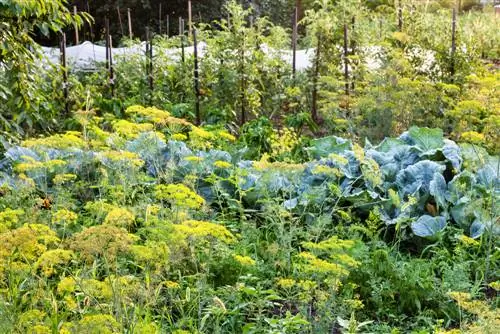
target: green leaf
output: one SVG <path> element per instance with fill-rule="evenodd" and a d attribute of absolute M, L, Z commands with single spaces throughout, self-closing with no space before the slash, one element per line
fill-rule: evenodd
<path fill-rule="evenodd" d="M 442 231 L 446 226 L 446 220 L 443 216 L 433 217 L 428 215 L 424 215 L 419 218 L 416 222 L 412 223 L 411 227 L 414 234 L 421 237 L 431 237 Z"/>
<path fill-rule="evenodd" d="M 443 147 L 444 143 L 443 131 L 440 129 L 423 128 L 415 127 L 411 127 L 408 134 L 411 139 L 416 147 L 424 153 L 434 150 L 439 149 Z"/>

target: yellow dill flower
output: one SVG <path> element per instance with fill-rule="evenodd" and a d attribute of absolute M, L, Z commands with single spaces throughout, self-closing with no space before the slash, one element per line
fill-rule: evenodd
<path fill-rule="evenodd" d="M 105 216 L 104 224 L 113 225 L 113 226 L 127 228 L 133 225 L 135 221 L 135 215 L 127 209 L 121 208 L 114 208 Z"/>
<path fill-rule="evenodd" d="M 302 252 L 298 254 L 298 258 L 304 261 L 303 265 L 298 266 L 307 273 L 318 273 L 331 276 L 338 277 L 344 277 L 348 275 L 349 271 L 345 268 L 337 263 L 333 263 L 323 260 L 308 252 Z"/>
<path fill-rule="evenodd" d="M 215 139 L 215 135 L 199 127 L 193 126 L 189 134 L 190 134 L 190 138 L 194 138 L 207 140 L 211 140 Z"/>
<path fill-rule="evenodd" d="M 73 181 L 77 179 L 77 177 L 75 174 L 71 174 L 67 173 L 69 174 L 60 174 L 56 175 L 53 179 L 54 184 L 58 185 L 62 185 L 65 183 L 67 183 Z"/>
<path fill-rule="evenodd" d="M 164 200 L 169 202 L 173 205 L 183 208 L 198 209 L 205 203 L 204 199 L 186 186 L 182 184 L 171 184 L 167 185 L 156 185 L 154 192 L 155 197 L 159 200 Z"/>
<path fill-rule="evenodd" d="M 389 189 L 388 193 L 390 201 L 391 201 L 392 205 L 393 205 L 397 208 L 399 208 L 401 205 L 401 200 L 399 195 L 395 190 L 391 189 Z"/>
<path fill-rule="evenodd" d="M 103 282 L 98 280 L 92 279 L 85 279 L 80 282 L 80 285 L 77 285 L 77 289 L 81 290 L 85 294 L 91 297 L 93 297 L 99 300 L 111 300 L 113 296 L 113 290 L 111 286 L 108 282 Z"/>
<path fill-rule="evenodd" d="M 82 320 L 79 321 L 72 332 L 77 333 L 89 333 L 110 334 L 114 334 L 122 332 L 119 324 L 112 315 L 104 314 L 99 314 L 95 315 L 88 315 L 84 316 Z"/>
<path fill-rule="evenodd" d="M 297 283 L 294 279 L 288 278 L 279 278 L 277 281 L 277 285 L 282 288 L 285 289 L 290 289 L 297 285 L 295 284 Z"/>
<path fill-rule="evenodd" d="M 64 161 L 59 159 L 49 160 L 43 162 L 37 161 L 30 159 L 30 161 L 17 164 L 14 169 L 16 172 L 21 173 L 31 172 L 38 171 L 43 171 L 52 172 L 61 167 L 65 166 L 67 163 Z"/>
<path fill-rule="evenodd" d="M 49 277 L 56 273 L 55 266 L 61 266 L 66 264 L 74 258 L 74 254 L 71 250 L 55 249 L 53 250 L 49 250 L 43 253 L 39 258 L 34 267 L 40 269 L 45 276 Z"/>
<path fill-rule="evenodd" d="M 70 277 L 63 277 L 60 281 L 57 286 L 57 292 L 59 295 L 63 295 L 68 293 L 72 293 L 75 291 L 77 283 L 76 282 L 74 278 Z"/>
<path fill-rule="evenodd" d="M 252 259 L 252 258 L 248 256 L 234 255 L 233 257 L 240 265 L 245 266 L 254 266 L 256 263 L 256 261 Z"/>
<path fill-rule="evenodd" d="M 166 120 L 170 117 L 170 113 L 166 111 L 161 110 L 154 107 L 146 107 L 135 105 L 127 108 L 125 112 L 129 115 L 138 116 L 145 119 L 145 120 L 150 121 L 157 124 L 165 124 Z"/>
<path fill-rule="evenodd" d="M 9 229 L 13 228 L 18 224 L 20 220 L 20 216 L 24 215 L 24 211 L 21 209 L 17 209 L 13 210 L 9 208 L 8 208 L 1 212 L 0 213 L 0 233 L 2 233 Z"/>
<path fill-rule="evenodd" d="M 135 245 L 131 246 L 131 252 L 137 262 L 141 263 L 150 264 L 154 264 L 160 267 L 166 265 L 170 254 L 170 250 L 166 242 L 147 241 L 145 245 Z"/>
<path fill-rule="evenodd" d="M 61 209 L 56 211 L 53 215 L 51 220 L 53 224 L 63 223 L 72 224 L 76 222 L 78 218 L 77 214 L 69 210 L 65 209 Z"/>
<path fill-rule="evenodd" d="M 300 288 L 305 291 L 311 291 L 317 288 L 317 283 L 313 281 L 309 280 L 300 280 L 297 284 L 299 288 Z"/>
<path fill-rule="evenodd" d="M 23 262 L 30 262 L 35 260 L 46 251 L 48 246 L 56 243 L 60 241 L 57 237 L 54 231 L 50 230 L 49 226 L 38 224 L 26 224 L 16 229 L 0 234 L 0 256 L 0 263 L 5 260 L 9 259 L 13 261 L 19 260 Z"/>
<path fill-rule="evenodd" d="M 192 162 L 199 163 L 203 161 L 204 159 L 202 157 L 194 156 L 188 156 L 183 159 L 190 162 Z"/>
<path fill-rule="evenodd" d="M 338 168 L 334 168 L 324 165 L 317 165 L 313 168 L 312 173 L 315 174 L 323 174 L 327 176 L 334 177 L 339 177 L 343 176 L 343 174 Z"/>
<path fill-rule="evenodd" d="M 232 164 L 228 162 L 219 160 L 216 160 L 213 165 L 218 168 L 224 169 L 228 169 L 232 167 Z"/>
<path fill-rule="evenodd" d="M 497 281 L 489 283 L 489 286 L 495 290 L 496 291 L 500 291 L 500 281 Z"/>
<path fill-rule="evenodd" d="M 365 154 L 363 148 L 357 144 L 354 144 L 352 150 L 354 154 L 355 158 L 361 162 L 363 162 L 365 158 Z"/>
<path fill-rule="evenodd" d="M 173 134 L 171 137 L 172 140 L 181 141 L 185 141 L 189 138 L 187 136 L 181 133 L 176 133 L 177 134 Z"/>
<path fill-rule="evenodd" d="M 328 155 L 328 158 L 334 162 L 335 162 L 341 165 L 347 165 L 349 161 L 348 160 L 348 159 L 340 155 L 335 153 L 332 153 Z"/>
<path fill-rule="evenodd" d="M 481 144 L 485 143 L 485 135 L 481 133 L 479 133 L 475 131 L 466 131 L 468 132 L 463 132 L 460 137 L 462 141 L 463 141 L 474 144 Z"/>
<path fill-rule="evenodd" d="M 82 133 L 74 131 L 69 131 L 64 134 L 58 134 L 43 138 L 26 140 L 21 143 L 21 146 L 31 148 L 45 147 L 59 149 L 85 148 L 85 142 L 82 138 Z"/>
<path fill-rule="evenodd" d="M 462 242 L 465 246 L 472 247 L 477 247 L 481 244 L 478 241 L 465 235 L 460 235 L 459 238 L 460 242 Z"/>
<path fill-rule="evenodd" d="M 36 324 L 41 323 L 43 322 L 46 316 L 46 313 L 42 311 L 35 309 L 24 312 L 19 317 L 18 323 L 23 327 L 28 327 L 28 328 Z"/>
<path fill-rule="evenodd" d="M 127 151 L 123 151 L 107 150 L 109 151 L 98 152 L 98 159 L 104 163 L 121 164 L 128 167 L 139 168 L 144 165 L 144 161 L 140 158 L 138 154 L 131 152 Z"/>
<path fill-rule="evenodd" d="M 127 121 L 128 120 L 119 120 L 113 124 L 113 130 L 117 133 L 122 137 L 129 139 L 135 139 L 142 133 L 152 131 L 154 130 L 154 125 L 149 123 L 140 123 L 140 124 Z"/>
<path fill-rule="evenodd" d="M 179 232 L 188 238 L 213 238 L 229 244 L 234 243 L 236 239 L 229 230 L 227 230 L 224 226 L 217 224 L 203 221 L 189 220 L 180 224 L 174 225 L 175 230 Z"/>
<path fill-rule="evenodd" d="M 74 234 L 68 242 L 69 248 L 78 253 L 82 258 L 88 262 L 93 262 L 96 258 L 104 257 L 111 263 L 113 263 L 118 254 L 128 253 L 131 246 L 137 237 L 128 233 L 125 229 L 110 225 L 100 225 L 98 226 L 93 226 L 78 233 Z"/>
<path fill-rule="evenodd" d="M 233 142 L 236 141 L 236 138 L 227 131 L 225 130 L 220 130 L 215 132 L 216 136 L 220 137 L 219 138 Z"/>
<path fill-rule="evenodd" d="M 175 290 L 180 288 L 180 287 L 179 283 L 172 281 L 166 280 L 168 281 L 164 281 L 163 284 L 167 289 Z"/>
<path fill-rule="evenodd" d="M 50 334 L 52 333 L 52 329 L 49 326 L 37 324 L 37 325 L 32 326 L 27 332 L 27 334 Z"/>

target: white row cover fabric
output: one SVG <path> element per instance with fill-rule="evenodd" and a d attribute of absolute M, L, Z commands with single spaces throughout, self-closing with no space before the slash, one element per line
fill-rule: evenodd
<path fill-rule="evenodd" d="M 98 63 L 106 62 L 106 48 L 102 46 L 96 45 L 87 41 L 77 46 L 66 47 L 67 64 L 70 69 L 86 71 L 93 71 Z M 146 45 L 144 41 L 143 43 L 130 47 L 116 48 L 112 48 L 112 53 L 114 62 L 119 62 L 128 56 L 141 55 L 145 55 L 146 49 Z M 382 47 L 378 46 L 373 46 L 363 49 L 366 54 L 365 60 L 368 70 L 375 70 L 381 67 L 383 63 L 379 56 L 383 51 Z M 314 48 L 302 50 L 297 50 L 296 57 L 296 67 L 299 72 L 310 68 L 313 64 L 315 52 Z M 421 70 L 424 71 L 430 68 L 434 62 L 434 54 L 429 51 L 422 50 L 418 54 L 408 55 L 411 57 L 420 57 L 424 59 Z M 60 52 L 59 48 L 42 47 L 45 58 L 50 62 L 54 64 L 58 64 L 60 60 Z M 293 55 L 291 50 L 273 50 L 264 45 L 261 48 L 269 54 L 273 53 L 277 55 L 286 62 L 291 64 Z M 173 61 L 179 61 L 181 56 L 181 48 L 173 49 L 161 50 L 167 55 L 171 57 Z M 203 41 L 198 44 L 198 52 L 200 59 L 206 54 L 207 46 Z M 194 46 L 186 46 L 184 50 L 186 57 L 191 56 L 194 52 Z M 157 48 L 153 47 L 153 53 L 158 51 Z"/>

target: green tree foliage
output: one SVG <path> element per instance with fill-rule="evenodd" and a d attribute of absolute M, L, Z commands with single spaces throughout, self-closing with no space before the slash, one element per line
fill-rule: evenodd
<path fill-rule="evenodd" d="M 32 38 L 35 33 L 40 33 L 47 36 L 52 32 L 57 33 L 68 25 L 80 25 L 85 17 L 73 16 L 65 6 L 66 0 L 47 1 L 23 0 L 1 0 L 0 5 L 0 95 L 0 110 L 2 114 L 0 121 L 0 129 L 5 130 L 11 130 L 22 134 L 27 130 L 40 126 L 45 127 L 49 125 L 37 122 L 38 112 L 45 110 L 51 99 L 36 93 L 42 84 L 39 77 L 38 65 L 40 57 L 39 48 Z"/>

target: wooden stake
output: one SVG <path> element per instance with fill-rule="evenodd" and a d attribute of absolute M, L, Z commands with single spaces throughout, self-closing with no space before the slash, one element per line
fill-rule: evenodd
<path fill-rule="evenodd" d="M 106 57 L 106 68 L 108 71 L 110 67 L 109 64 L 109 20 L 106 16 L 105 21 L 105 47 L 106 53 L 105 51 Z"/>
<path fill-rule="evenodd" d="M 200 125 L 201 123 L 200 104 L 200 92 L 199 71 L 198 56 L 197 37 L 197 33 L 196 29 L 193 29 L 193 33 L 194 53 L 194 86 L 196 98 L 195 110 L 196 118 L 196 125 Z"/>
<path fill-rule="evenodd" d="M 129 33 L 129 38 L 132 39 L 133 37 L 132 28 L 131 13 L 131 9 L 129 8 L 127 8 L 128 27 Z"/>
<path fill-rule="evenodd" d="M 297 45 L 298 25 L 298 7 L 295 7 L 292 23 L 292 50 L 293 54 L 292 55 L 292 68 L 293 78 L 295 78 L 296 72 L 296 57 Z"/>
<path fill-rule="evenodd" d="M 160 2 L 159 7 L 159 33 L 161 36 L 162 32 L 162 5 Z"/>
<path fill-rule="evenodd" d="M 62 72 L 63 84 L 63 91 L 64 103 L 65 105 L 64 110 L 65 116 L 69 116 L 69 103 L 68 98 L 69 94 L 68 85 L 68 80 L 66 60 L 66 34 L 62 32 L 61 36 L 60 45 L 60 60 Z"/>
<path fill-rule="evenodd" d="M 401 33 L 403 30 L 403 13 L 401 5 L 401 2 L 399 2 L 398 9 L 398 29 Z"/>
<path fill-rule="evenodd" d="M 355 55 L 356 53 L 355 26 L 356 21 L 354 16 L 352 17 L 351 26 L 351 55 Z M 354 91 L 355 89 L 355 76 L 353 72 L 351 80 L 351 90 Z"/>
<path fill-rule="evenodd" d="M 184 19 L 180 18 L 180 30 L 181 36 L 180 34 L 181 42 L 181 56 L 182 62 L 184 65 L 185 61 L 185 52 L 184 37 L 185 39 L 184 32 L 184 26 L 185 24 Z"/>
<path fill-rule="evenodd" d="M 349 96 L 349 75 L 348 58 L 349 54 L 348 53 L 348 27 L 346 23 L 344 25 L 344 70 L 345 90 L 345 95 Z"/>
<path fill-rule="evenodd" d="M 77 24 L 74 25 L 75 31 L 75 45 L 79 45 L 79 33 Z M 74 16 L 77 16 L 78 12 L 77 10 L 77 6 L 74 6 L 73 8 Z"/>
<path fill-rule="evenodd" d="M 191 0 L 188 0 L 188 37 L 191 38 L 192 34 L 192 7 Z"/>
<path fill-rule="evenodd" d="M 109 71 L 109 83 L 111 95 L 111 97 L 114 97 L 114 71 L 113 67 L 112 48 L 112 38 L 110 32 L 109 23 L 109 19 L 107 18 L 105 19 L 106 31 L 106 61 L 107 67 Z"/>
<path fill-rule="evenodd" d="M 124 31 L 122 21 L 121 14 L 119 6 L 117 6 L 117 10 L 119 22 L 121 32 L 122 38 L 124 35 Z"/>
<path fill-rule="evenodd" d="M 312 102 L 312 106 L 311 115 L 314 122 L 318 122 L 319 120 L 318 116 L 317 103 L 317 95 L 319 72 L 321 48 L 321 36 L 318 32 L 317 39 L 317 44 L 315 60 L 315 67 L 313 75 L 313 79 Z"/>
<path fill-rule="evenodd" d="M 456 19 L 457 19 L 456 15 L 457 13 L 456 8 L 452 8 L 452 33 L 451 54 L 451 66 L 450 71 L 451 77 L 451 81 L 454 82 L 455 72 L 455 64 L 456 44 Z"/>
<path fill-rule="evenodd" d="M 170 22 L 169 15 L 167 15 L 166 20 L 166 34 L 168 38 L 170 35 Z"/>

